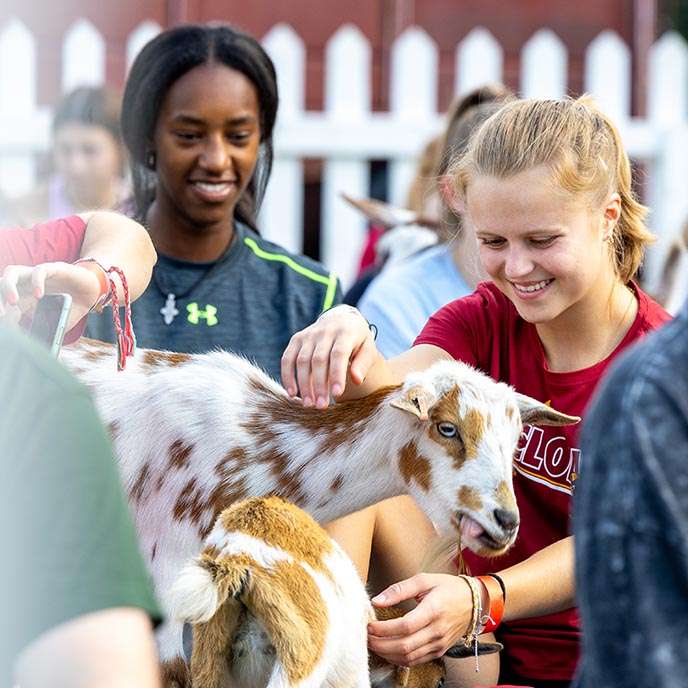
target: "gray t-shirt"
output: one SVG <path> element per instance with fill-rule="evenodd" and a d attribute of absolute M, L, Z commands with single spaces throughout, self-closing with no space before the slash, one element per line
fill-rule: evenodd
<path fill-rule="evenodd" d="M 132 305 L 132 319 L 138 347 L 194 353 L 220 348 L 246 356 L 278 380 L 280 373 L 280 358 L 292 335 L 313 322 L 319 314 L 341 301 L 341 289 L 336 276 L 312 259 L 292 254 L 261 237 L 246 227 L 238 224 L 235 237 L 225 254 L 213 263 L 194 263 L 159 255 L 148 290 Z M 102 315 L 90 315 L 86 333 L 89 337 L 115 342 L 111 311 L 108 307 Z"/>

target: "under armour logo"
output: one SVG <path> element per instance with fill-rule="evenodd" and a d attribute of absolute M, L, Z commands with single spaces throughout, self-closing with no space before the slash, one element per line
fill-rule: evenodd
<path fill-rule="evenodd" d="M 204 319 L 209 327 L 218 324 L 219 321 L 217 317 L 217 308 L 212 305 L 206 305 L 205 310 L 201 310 L 196 302 L 192 302 L 186 306 L 188 314 L 187 319 L 191 324 L 198 325 L 201 318 Z"/>

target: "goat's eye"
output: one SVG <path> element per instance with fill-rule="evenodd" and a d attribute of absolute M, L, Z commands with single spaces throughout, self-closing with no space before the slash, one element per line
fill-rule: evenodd
<path fill-rule="evenodd" d="M 436 688 L 443 688 L 445 683 L 445 679 L 441 677 L 436 686 Z"/>
<path fill-rule="evenodd" d="M 456 437 L 458 433 L 457 427 L 453 424 L 448 422 L 441 422 L 437 424 L 437 429 L 440 434 L 444 437 L 451 438 Z"/>

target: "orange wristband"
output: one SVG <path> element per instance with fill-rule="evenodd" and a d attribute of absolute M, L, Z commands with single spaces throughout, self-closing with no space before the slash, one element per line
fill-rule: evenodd
<path fill-rule="evenodd" d="M 103 309 L 111 300 L 111 289 L 106 269 L 94 258 L 81 258 L 74 262 L 73 264 L 87 269 L 97 276 L 99 283 L 99 296 L 91 308 L 91 310 L 100 313 Z"/>
<path fill-rule="evenodd" d="M 503 591 L 500 585 L 492 576 L 487 575 L 485 576 L 477 576 L 477 578 L 485 587 L 487 591 L 489 600 L 489 612 L 481 618 L 481 623 L 484 623 L 483 633 L 491 632 L 495 630 L 501 622 L 503 617 L 505 604 Z"/>

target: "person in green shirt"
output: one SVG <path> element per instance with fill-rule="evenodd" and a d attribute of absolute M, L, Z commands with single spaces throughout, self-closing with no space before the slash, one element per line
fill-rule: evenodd
<path fill-rule="evenodd" d="M 141 555 L 109 442 L 86 389 L 30 337 L 0 322 L 0 460 L 2 468 L 0 483 L 0 540 L 4 546 L 5 560 L 0 567 L 0 592 L 3 610 L 0 634 L 0 685 L 22 687 L 58 685 L 70 688 L 101 685 L 143 688 L 159 686 L 158 666 L 152 629 L 162 618 Z"/>

